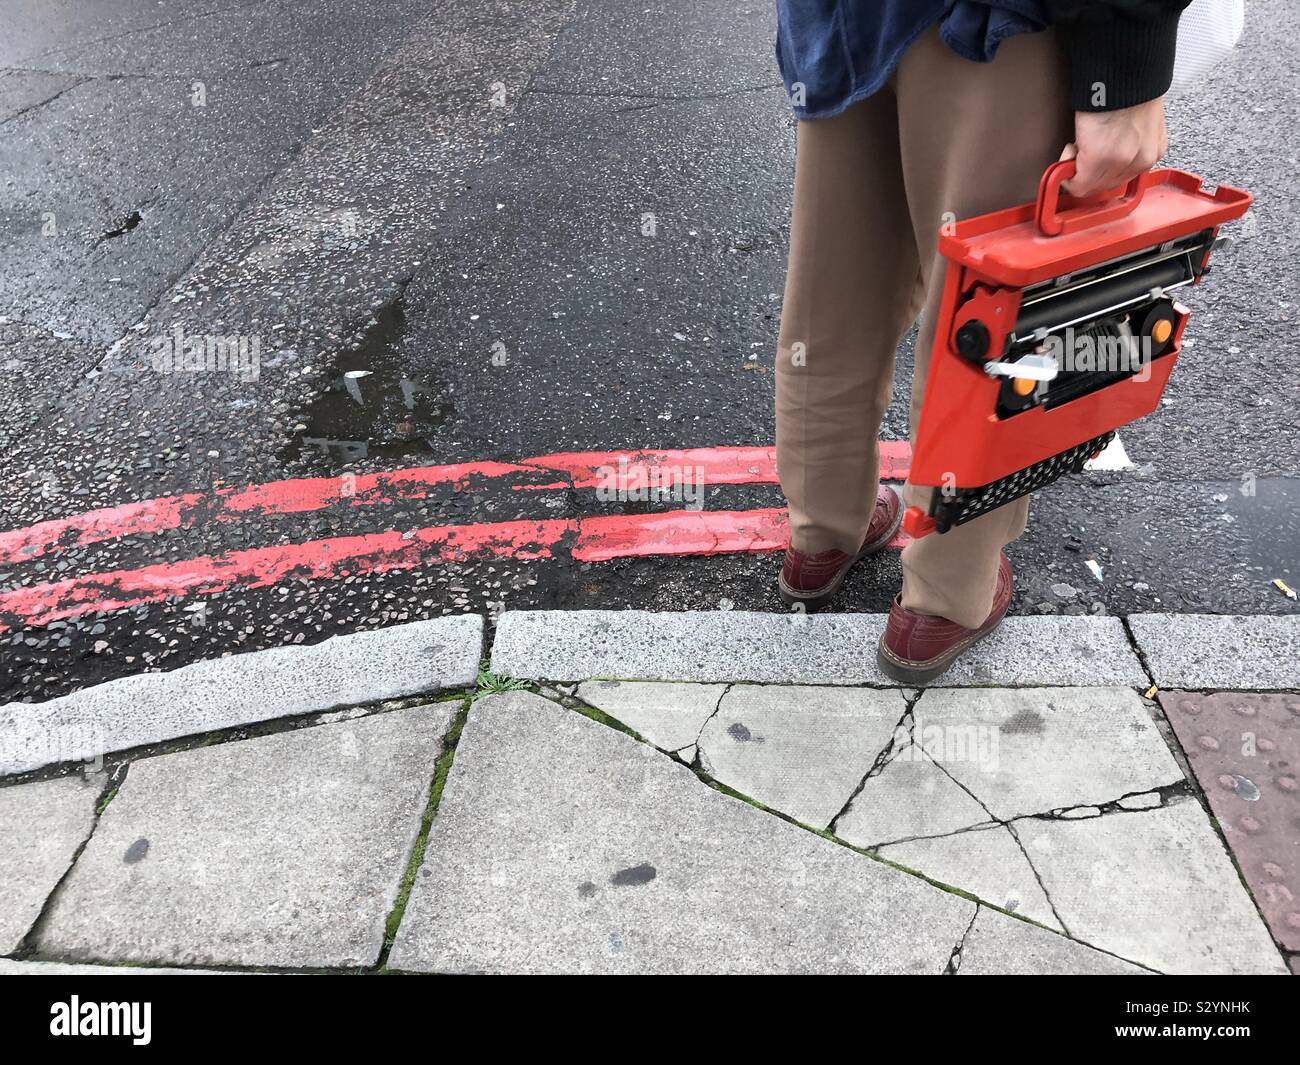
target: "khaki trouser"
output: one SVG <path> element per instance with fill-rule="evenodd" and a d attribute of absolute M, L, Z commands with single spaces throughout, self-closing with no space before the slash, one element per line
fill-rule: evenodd
<path fill-rule="evenodd" d="M 859 550 L 872 514 L 879 476 L 878 433 L 890 399 L 896 345 L 920 312 L 911 405 L 911 433 L 915 436 L 943 279 L 943 264 L 935 249 L 942 224 L 1034 199 L 1042 172 L 1073 136 L 1064 62 L 1051 30 L 1008 38 L 989 65 L 964 60 L 942 45 L 936 28 L 909 47 L 887 87 L 835 117 L 799 123 L 790 253 L 777 357 L 776 421 L 777 463 L 789 506 L 792 544 L 801 551 Z M 912 542 L 903 551 L 903 606 L 975 628 L 990 612 L 1000 550 L 1024 530 L 1029 509 L 1027 496 L 946 533 Z M 908 504 L 928 504 L 930 490 L 908 484 L 903 495 Z"/>

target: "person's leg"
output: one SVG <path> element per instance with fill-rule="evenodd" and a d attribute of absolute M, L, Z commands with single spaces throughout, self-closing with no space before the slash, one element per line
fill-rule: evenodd
<path fill-rule="evenodd" d="M 918 259 L 907 208 L 899 154 L 896 101 L 886 89 L 834 117 L 799 123 L 789 262 L 777 355 L 776 378 L 777 465 L 789 506 L 792 548 L 809 553 L 837 550 L 854 556 L 862 545 L 875 508 L 879 467 L 878 432 L 891 395 L 894 353 L 899 338 L 916 313 Z"/>
<path fill-rule="evenodd" d="M 1065 62 L 1051 30 L 1005 39 L 992 63 L 980 64 L 961 58 L 945 47 L 934 29 L 907 50 L 896 73 L 901 153 L 908 204 L 920 253 L 926 296 L 917 339 L 911 413 L 913 439 L 923 396 L 943 278 L 943 262 L 935 249 L 942 224 L 1034 200 L 1041 174 L 1073 136 Z M 1002 548 L 1024 531 L 1028 512 L 1027 496 L 940 535 L 932 534 L 908 545 L 902 553 L 904 577 L 901 605 L 915 613 L 944 617 L 966 628 L 978 628 L 990 614 Z M 904 492 L 907 504 L 928 506 L 930 489 L 909 484 Z"/>

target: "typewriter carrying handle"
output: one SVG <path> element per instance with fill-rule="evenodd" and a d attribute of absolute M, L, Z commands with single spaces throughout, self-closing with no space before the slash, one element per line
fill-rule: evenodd
<path fill-rule="evenodd" d="M 1138 174 L 1125 187 L 1112 189 L 1081 201 L 1065 196 L 1070 202 L 1064 212 L 1059 208 L 1062 196 L 1061 184 L 1076 174 L 1076 163 L 1074 159 L 1057 161 L 1045 170 L 1040 181 L 1035 214 L 1036 226 L 1044 236 L 1055 236 L 1118 219 L 1132 212 L 1138 205 L 1146 188 L 1148 171 Z"/>

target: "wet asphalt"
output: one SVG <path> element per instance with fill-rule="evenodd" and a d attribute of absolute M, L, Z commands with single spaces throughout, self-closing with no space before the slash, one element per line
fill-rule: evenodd
<path fill-rule="evenodd" d="M 794 130 L 770 53 L 774 18 L 766 2 L 541 2 L 284 0 L 220 4 L 195 0 L 0 1 L 0 194 L 1 529 L 174 492 L 271 480 L 592 449 L 770 444 L 773 358 L 786 249 Z M 1014 547 L 1017 613 L 1296 612 L 1270 581 L 1300 585 L 1300 385 L 1294 369 L 1300 294 L 1296 38 L 1300 19 L 1282 0 L 1252 3 L 1243 45 L 1202 89 L 1170 103 L 1171 163 L 1251 189 L 1257 204 L 1190 303 L 1190 340 L 1159 413 L 1121 432 L 1135 470 L 1077 477 L 1037 497 L 1029 531 Z M 744 555 L 577 564 L 563 551 L 535 562 L 491 560 L 215 594 L 201 613 L 179 600 L 0 634 L 0 699 L 45 697 L 114 676 L 451 612 L 531 607 L 776 610 L 773 556 Z M 0 590 L 256 546 L 419 526 L 630 511 L 567 488 L 526 494 L 488 483 L 389 506 L 273 516 L 93 545 L 0 568 Z M 174 330 L 258 338 L 258 375 L 158 373 L 149 354 Z M 883 611 L 900 579 L 896 555 L 853 573 L 835 608 Z M 776 487 L 710 489 L 709 510 L 780 506 Z M 896 393 L 881 435 L 903 438 L 912 338 L 901 345 Z"/>

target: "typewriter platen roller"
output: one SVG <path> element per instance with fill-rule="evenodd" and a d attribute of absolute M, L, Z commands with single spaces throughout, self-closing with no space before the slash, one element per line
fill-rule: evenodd
<path fill-rule="evenodd" d="M 909 507 L 903 526 L 912 537 L 943 532 L 1081 468 L 1112 439 L 1115 430 L 1156 408 L 1179 352 L 1189 310 L 1178 302 L 1179 290 L 1202 280 L 1222 223 L 1244 214 L 1252 201 L 1248 193 L 1223 185 L 1208 192 L 1197 175 L 1169 168 L 1145 172 L 1124 188 L 1086 201 L 1065 198 L 1059 185 L 1074 173 L 1074 161 L 1062 161 L 1044 172 L 1036 202 L 955 223 L 938 241 L 948 267 L 913 454 L 911 483 L 934 487 L 929 508 Z"/>

